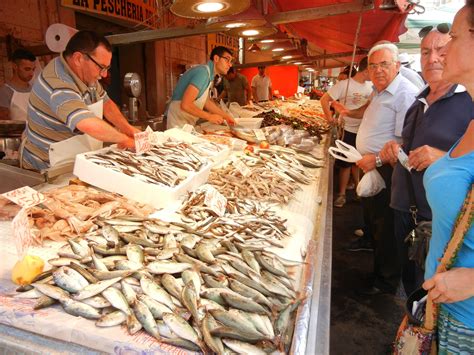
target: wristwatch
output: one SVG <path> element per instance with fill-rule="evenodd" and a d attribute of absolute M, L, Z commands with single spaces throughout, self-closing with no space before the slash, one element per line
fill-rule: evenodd
<path fill-rule="evenodd" d="M 380 154 L 375 154 L 375 161 L 376 167 L 382 167 L 383 163 L 379 155 Z"/>

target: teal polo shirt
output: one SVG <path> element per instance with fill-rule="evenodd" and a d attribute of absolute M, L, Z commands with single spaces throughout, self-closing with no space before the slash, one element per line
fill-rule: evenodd
<path fill-rule="evenodd" d="M 214 64 L 211 60 L 205 65 L 200 65 L 192 68 L 187 71 L 183 74 L 179 80 L 175 89 L 172 96 L 172 101 L 182 100 L 185 91 L 190 84 L 196 87 L 199 91 L 197 98 L 201 97 L 204 93 L 209 85 L 211 81 L 214 77 Z M 206 66 L 209 67 L 209 73 L 206 67 Z"/>

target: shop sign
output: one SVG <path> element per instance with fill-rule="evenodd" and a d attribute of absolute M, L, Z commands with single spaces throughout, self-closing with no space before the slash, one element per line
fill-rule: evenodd
<path fill-rule="evenodd" d="M 226 34 L 222 33 L 207 34 L 207 40 L 208 56 L 216 46 L 223 46 L 228 48 L 232 50 L 236 59 L 238 56 L 239 42 L 238 37 L 230 36 Z"/>
<path fill-rule="evenodd" d="M 158 9 L 157 9 L 155 0 L 61 0 L 61 5 L 79 11 L 96 14 L 119 20 L 128 22 L 131 24 L 140 24 L 147 27 L 154 28 L 158 28 Z"/>

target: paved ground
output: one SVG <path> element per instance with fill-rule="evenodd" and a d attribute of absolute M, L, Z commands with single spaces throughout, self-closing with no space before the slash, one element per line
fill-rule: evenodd
<path fill-rule="evenodd" d="M 355 293 L 356 289 L 369 283 L 370 274 L 372 270 L 373 257 L 371 252 L 349 252 L 344 249 L 350 241 L 355 238 L 353 231 L 361 226 L 362 220 L 362 210 L 359 203 L 352 200 L 354 193 L 349 191 L 348 203 L 342 208 L 334 208 L 333 225 L 333 249 L 332 286 L 330 348 L 330 354 L 390 354 L 390 347 L 403 314 L 403 301 L 399 298 L 390 295 L 366 296 L 359 296 Z"/>

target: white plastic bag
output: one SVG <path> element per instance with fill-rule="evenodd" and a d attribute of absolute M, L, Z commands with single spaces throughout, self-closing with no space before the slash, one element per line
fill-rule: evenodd
<path fill-rule="evenodd" d="M 387 187 L 382 177 L 375 168 L 363 176 L 358 185 L 356 191 L 358 196 L 363 197 L 370 197 L 376 195 L 383 189 Z M 347 162 L 354 163 L 361 159 L 362 159 L 362 155 L 352 146 L 339 140 L 335 141 L 337 147 L 330 147 L 329 152 L 334 158 L 342 160 Z"/>
<path fill-rule="evenodd" d="M 374 169 L 365 174 L 362 178 L 357 186 L 356 192 L 358 196 L 363 197 L 370 197 L 375 195 L 379 193 L 383 189 L 387 187 L 382 177 L 378 171 Z"/>

